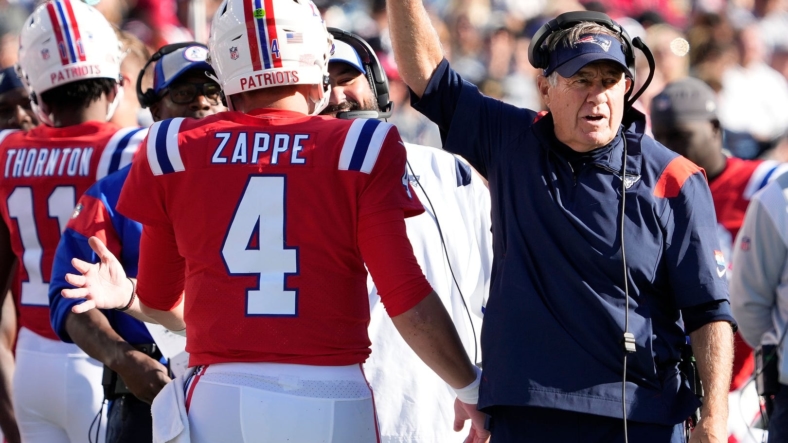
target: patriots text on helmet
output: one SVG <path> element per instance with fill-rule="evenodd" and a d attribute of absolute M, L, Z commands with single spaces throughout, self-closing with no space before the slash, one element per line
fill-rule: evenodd
<path fill-rule="evenodd" d="M 4 178 L 18 178 L 52 176 L 90 176 L 90 167 L 92 155 L 95 150 L 91 147 L 68 147 L 66 148 L 33 148 L 7 149 L 6 154 L 4 173 Z"/>
<path fill-rule="evenodd" d="M 97 64 L 95 65 L 71 66 L 50 74 L 50 79 L 52 85 L 65 81 L 88 76 L 96 76 L 101 74 L 101 66 Z"/>
<path fill-rule="evenodd" d="M 280 85 L 298 84 L 299 80 L 298 71 L 293 70 L 289 71 L 269 72 L 256 74 L 240 79 L 241 90 L 254 89 L 267 86 Z"/>

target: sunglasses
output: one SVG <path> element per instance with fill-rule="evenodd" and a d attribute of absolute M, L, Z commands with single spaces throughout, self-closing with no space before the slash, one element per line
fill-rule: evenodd
<path fill-rule="evenodd" d="M 192 83 L 186 82 L 174 84 L 169 87 L 168 92 L 173 103 L 183 105 L 192 103 L 198 95 L 203 95 L 212 106 L 218 105 L 221 100 L 221 87 L 215 82 L 210 81 L 203 83 Z"/>

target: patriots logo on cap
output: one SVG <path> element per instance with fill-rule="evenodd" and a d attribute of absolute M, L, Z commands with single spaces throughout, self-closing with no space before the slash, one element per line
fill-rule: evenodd
<path fill-rule="evenodd" d="M 611 46 L 611 41 L 606 39 L 601 38 L 595 35 L 587 35 L 580 38 L 576 43 L 590 43 L 595 44 L 602 48 L 606 52 L 608 52 Z"/>
<path fill-rule="evenodd" d="M 229 48 L 231 60 L 237 60 L 239 57 L 238 48 L 234 46 Z"/>
<path fill-rule="evenodd" d="M 41 50 L 41 55 L 43 59 L 43 60 L 47 60 L 50 58 L 50 54 L 49 49 L 46 48 Z"/>

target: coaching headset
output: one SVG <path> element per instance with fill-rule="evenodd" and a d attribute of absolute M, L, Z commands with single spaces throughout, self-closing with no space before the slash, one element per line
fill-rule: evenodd
<path fill-rule="evenodd" d="M 549 62 L 549 51 L 546 42 L 549 36 L 558 31 L 569 29 L 582 22 L 590 22 L 605 27 L 614 33 L 622 43 L 622 49 L 625 55 L 625 60 L 634 86 L 636 73 L 634 48 L 640 49 L 645 55 L 649 64 L 649 75 L 639 91 L 633 95 L 631 89 L 627 94 L 626 108 L 629 109 L 646 89 L 652 81 L 655 69 L 655 63 L 652 53 L 639 37 L 632 39 L 622 26 L 603 13 L 591 11 L 576 11 L 562 14 L 542 26 L 534 35 L 530 43 L 528 51 L 528 59 L 533 67 L 544 70 L 548 68 Z"/>
<path fill-rule="evenodd" d="M 152 88 L 148 88 L 146 91 L 142 92 L 142 80 L 148 66 L 158 61 L 164 56 L 182 48 L 196 46 L 209 50 L 207 46 L 203 44 L 195 42 L 183 42 L 181 43 L 176 43 L 163 46 L 155 53 L 151 57 L 144 66 L 139 73 L 136 85 L 136 92 L 138 100 L 142 108 L 147 108 L 156 103 L 160 98 Z"/>
<path fill-rule="evenodd" d="M 622 51 L 634 86 L 636 72 L 634 48 L 640 49 L 646 57 L 649 65 L 649 73 L 646 80 L 637 93 L 632 93 L 633 87 L 625 95 L 626 100 L 623 125 L 637 117 L 635 113 L 630 113 L 632 106 L 652 81 L 655 69 L 655 63 L 652 53 L 639 37 L 632 39 L 621 25 L 615 22 L 607 14 L 591 11 L 577 11 L 562 14 L 542 26 L 535 34 L 530 43 L 528 53 L 529 61 L 534 68 L 545 70 L 549 65 L 549 49 L 546 43 L 549 36 L 556 32 L 569 29 L 583 22 L 588 22 L 602 26 L 613 32 L 622 43 Z M 628 442 L 627 427 L 626 382 L 627 354 L 636 352 L 636 342 L 634 334 L 630 333 L 628 329 L 629 295 L 628 289 L 629 281 L 629 272 L 626 262 L 624 239 L 625 210 L 627 149 L 627 141 L 624 135 L 623 140 L 623 158 L 620 176 L 622 182 L 620 230 L 625 302 L 625 318 L 623 336 L 621 342 L 623 346 L 622 395 L 622 407 L 625 442 Z"/>
<path fill-rule="evenodd" d="M 388 80 L 377 56 L 372 48 L 365 40 L 358 36 L 349 32 L 337 28 L 329 27 L 327 29 L 334 39 L 341 41 L 351 46 L 359 56 L 362 64 L 366 72 L 367 79 L 377 100 L 378 107 L 378 111 L 354 111 L 342 112 L 337 115 L 338 118 L 346 119 L 361 118 L 386 119 L 390 118 L 392 114 L 393 104 L 390 100 L 389 95 L 389 85 Z"/>

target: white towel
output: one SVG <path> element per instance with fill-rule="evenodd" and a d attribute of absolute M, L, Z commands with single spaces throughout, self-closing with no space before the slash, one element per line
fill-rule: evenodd
<path fill-rule="evenodd" d="M 189 368 L 184 374 L 175 378 L 163 388 L 155 398 L 152 404 L 151 411 L 153 423 L 153 443 L 191 443 L 188 417 L 185 404 L 184 389 L 185 384 L 194 373 L 194 368 Z"/>

